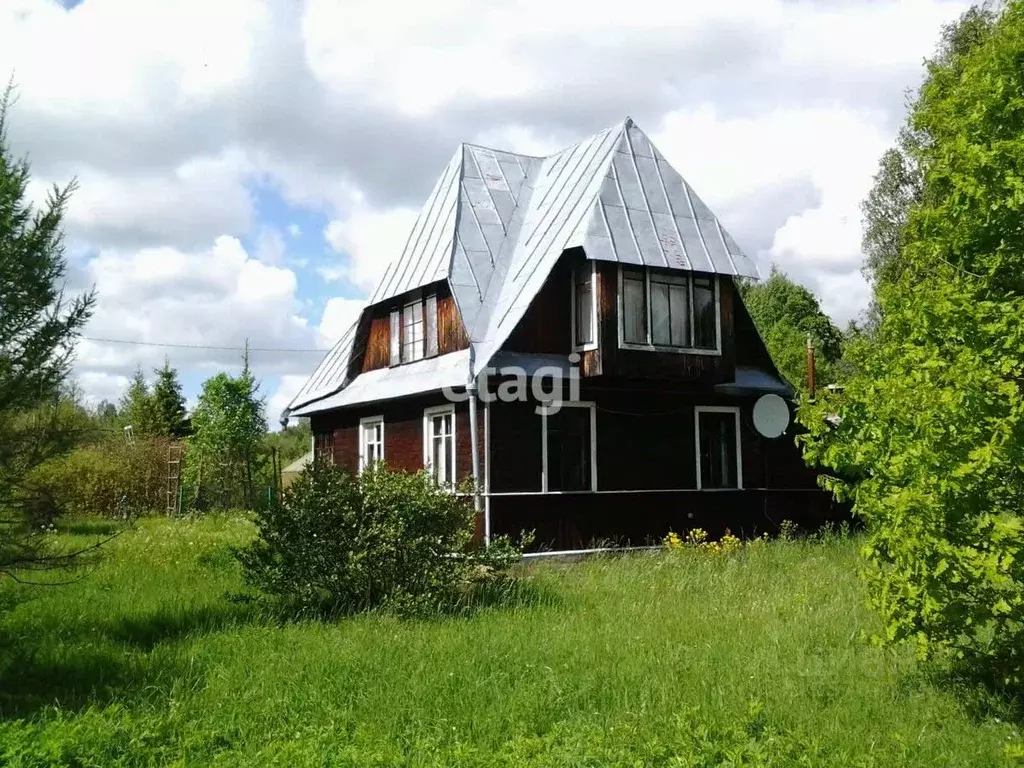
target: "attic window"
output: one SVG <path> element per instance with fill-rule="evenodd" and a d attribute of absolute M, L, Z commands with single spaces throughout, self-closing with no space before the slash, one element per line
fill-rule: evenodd
<path fill-rule="evenodd" d="M 422 300 L 417 300 L 403 307 L 402 320 L 402 347 L 401 356 L 402 362 L 409 362 L 422 359 L 424 355 L 424 317 Z"/>
<path fill-rule="evenodd" d="M 434 293 L 423 298 L 418 296 L 407 302 L 399 309 L 392 310 L 390 314 L 390 351 L 389 362 L 390 366 L 417 361 L 427 357 L 432 357 L 438 355 L 438 300 Z"/>
<path fill-rule="evenodd" d="M 622 266 L 620 270 L 620 346 L 628 348 L 705 354 L 720 353 L 718 311 L 718 289 L 715 277 L 683 272 Z"/>
<path fill-rule="evenodd" d="M 572 313 L 573 343 L 574 350 L 581 351 L 596 348 L 596 337 L 595 262 L 589 261 L 575 267 L 573 274 Z"/>

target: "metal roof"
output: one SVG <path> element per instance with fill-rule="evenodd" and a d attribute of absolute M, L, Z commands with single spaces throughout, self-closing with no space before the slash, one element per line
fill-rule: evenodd
<path fill-rule="evenodd" d="M 537 158 L 466 144 L 460 145 L 423 207 L 400 256 L 390 263 L 370 300 L 370 306 L 443 279 L 449 283 L 472 342 L 463 381 L 486 367 L 523 315 L 565 249 L 580 247 L 587 258 L 679 270 L 759 278 L 755 264 L 745 256 L 711 211 L 630 118 L 548 158 Z M 289 406 L 292 410 L 362 381 L 369 373 L 360 375 L 350 383 L 345 380 L 355 330 L 354 326 L 331 352 Z M 441 384 L 420 378 L 421 392 L 440 388 Z M 317 404 L 318 411 L 339 405 L 331 398 Z"/>
<path fill-rule="evenodd" d="M 440 389 L 444 387 L 465 387 L 467 380 L 469 349 L 458 352 L 389 368 L 377 369 L 363 373 L 353 379 L 346 387 L 326 398 L 293 409 L 287 413 L 291 416 L 303 416 L 335 408 L 397 398 Z"/>

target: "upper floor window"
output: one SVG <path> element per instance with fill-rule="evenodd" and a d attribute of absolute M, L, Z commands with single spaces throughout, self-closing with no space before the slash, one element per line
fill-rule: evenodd
<path fill-rule="evenodd" d="M 622 266 L 620 270 L 621 319 L 620 324 L 622 344 L 628 347 L 648 347 L 668 351 L 719 351 L 718 290 L 715 277 L 686 273 Z"/>
<path fill-rule="evenodd" d="M 436 294 L 431 294 L 423 298 L 418 295 L 403 305 L 401 309 L 392 310 L 390 317 L 390 365 L 411 362 L 438 355 L 438 303 Z"/>
<path fill-rule="evenodd" d="M 572 318 L 573 348 L 578 351 L 596 348 L 596 314 L 595 279 L 595 262 L 587 261 L 576 267 L 573 273 Z"/>

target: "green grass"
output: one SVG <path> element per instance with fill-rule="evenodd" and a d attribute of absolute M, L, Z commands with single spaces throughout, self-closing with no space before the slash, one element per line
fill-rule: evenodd
<path fill-rule="evenodd" d="M 17 603 L 0 615 L 0 765 L 85 765 L 606 766 L 803 765 L 826 766 L 1011 766 L 1020 738 L 1016 726 L 966 708 L 949 688 L 936 685 L 907 653 L 874 649 L 861 636 L 875 628 L 856 580 L 856 540 L 762 544 L 728 556 L 692 552 L 530 566 L 534 588 L 515 605 L 487 609 L 470 618 L 415 622 L 377 616 L 279 626 L 225 595 L 241 588 L 239 572 L 226 547 L 252 535 L 248 522 L 224 517 L 195 522 L 148 521 L 113 542 L 103 563 L 70 586 L 29 589 L 0 584 L 0 598 Z M 67 537 L 82 543 L 102 530 L 84 528 Z"/>

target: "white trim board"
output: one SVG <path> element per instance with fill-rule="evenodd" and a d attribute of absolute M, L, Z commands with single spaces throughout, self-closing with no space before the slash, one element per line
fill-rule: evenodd
<path fill-rule="evenodd" d="M 569 407 L 590 408 L 590 442 L 591 486 L 589 490 L 575 491 L 548 491 L 548 427 L 547 423 L 549 406 L 541 405 L 541 440 L 542 444 L 541 493 L 547 494 L 570 493 L 593 493 L 597 491 L 598 485 L 597 458 L 597 436 L 596 403 L 592 401 L 561 402 L 560 409 Z"/>
<path fill-rule="evenodd" d="M 361 418 L 359 422 L 358 453 L 358 471 L 361 472 L 366 468 L 366 449 L 367 443 L 366 438 L 365 427 L 371 425 L 379 423 L 381 428 L 380 453 L 378 460 L 384 460 L 385 456 L 385 423 L 383 414 Z"/>
<path fill-rule="evenodd" d="M 423 412 L 422 430 L 423 448 L 423 467 L 432 472 L 430 461 L 430 442 L 431 438 L 430 423 L 432 417 L 444 414 L 451 414 L 451 448 L 449 457 L 451 461 L 451 473 L 453 490 L 458 484 L 457 465 L 457 416 L 453 403 L 425 408 Z"/>
<path fill-rule="evenodd" d="M 740 415 L 740 406 L 694 406 L 694 429 L 696 482 L 697 490 L 714 491 L 727 491 L 744 490 L 743 485 L 741 432 Z M 705 412 L 710 413 L 733 413 L 734 419 L 736 462 L 736 477 L 737 483 L 736 488 L 702 489 L 701 484 L 700 418 L 700 414 Z"/>

